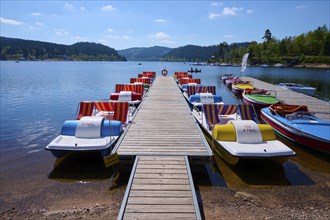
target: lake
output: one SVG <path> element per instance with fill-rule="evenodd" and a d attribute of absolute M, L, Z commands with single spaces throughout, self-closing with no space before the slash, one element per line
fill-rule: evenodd
<path fill-rule="evenodd" d="M 7 61 L 1 61 L 1 68 L 1 147 L 3 152 L 20 150 L 29 153 L 43 150 L 46 144 L 57 135 L 64 121 L 75 117 L 78 103 L 83 100 L 97 100 L 108 98 L 117 83 L 128 83 L 130 78 L 144 71 L 155 71 L 159 74 L 162 69 L 166 68 L 171 76 L 176 71 L 187 71 L 191 67 L 189 63 L 161 62 L 143 62 L 141 66 L 136 62 L 22 62 L 18 63 Z M 317 96 L 321 99 L 328 101 L 330 92 L 330 70 L 317 69 L 278 68 L 264 67 L 248 67 L 243 76 L 251 76 L 275 84 L 282 82 L 294 82 L 308 84 L 317 88 Z M 217 93 L 221 94 L 225 103 L 241 103 L 232 94 L 219 80 L 219 76 L 224 73 L 232 73 L 239 74 L 239 67 L 200 66 L 202 73 L 193 73 L 194 78 L 201 78 L 203 84 L 217 85 Z"/>
<path fill-rule="evenodd" d="M 175 71 L 186 71 L 191 68 L 190 63 L 162 62 L 142 62 L 142 66 L 135 62 L 26 62 L 0 61 L 1 73 L 1 91 L 0 95 L 1 111 L 1 133 L 0 138 L 1 164 L 0 168 L 2 196 L 19 193 L 23 194 L 34 191 L 35 187 L 46 188 L 57 187 L 56 181 L 48 178 L 51 174 L 55 160 L 51 153 L 44 150 L 45 146 L 58 135 L 64 120 L 75 118 L 78 102 L 85 100 L 100 100 L 109 97 L 118 83 L 124 84 L 129 83 L 129 79 L 144 71 L 156 71 L 159 76 L 162 69 L 166 68 L 171 77 Z M 317 97 L 326 101 L 330 99 L 330 71 L 324 69 L 257 67 L 248 67 L 243 75 L 257 78 L 261 80 L 276 84 L 280 82 L 295 82 L 317 87 Z M 222 95 L 224 103 L 241 103 L 241 100 L 236 98 L 219 79 L 222 74 L 227 73 L 239 74 L 240 67 L 197 66 L 202 69 L 202 73 L 193 73 L 193 78 L 200 78 L 203 84 L 217 86 L 217 93 Z M 28 180 L 34 181 L 37 186 L 31 183 L 27 184 Z M 58 187 L 57 192 L 62 191 Z"/>

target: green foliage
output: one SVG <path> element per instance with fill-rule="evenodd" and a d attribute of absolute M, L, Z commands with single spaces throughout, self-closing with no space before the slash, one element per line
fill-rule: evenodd
<path fill-rule="evenodd" d="M 115 49 L 100 44 L 85 42 L 78 43 L 71 45 L 64 45 L 37 41 L 17 39 L 12 38 L 0 37 L 0 59 L 3 60 L 21 59 L 32 60 L 43 60 L 47 59 L 58 60 L 82 60 L 86 61 L 90 60 L 111 61 L 126 61 L 126 58 L 119 55 Z"/>
<path fill-rule="evenodd" d="M 323 27 L 319 27 L 313 31 L 300 35 L 296 37 L 287 37 L 281 40 L 277 40 L 277 39 L 273 37 L 272 40 L 269 40 L 262 43 L 251 42 L 246 51 L 250 53 L 249 60 L 251 65 L 260 64 L 271 64 L 280 63 L 285 64 L 289 66 L 300 64 L 305 64 L 309 63 L 318 64 L 330 64 L 330 33 L 325 24 Z"/>
<path fill-rule="evenodd" d="M 187 46 L 180 47 L 172 50 L 167 53 L 161 60 L 164 61 L 171 61 L 192 62 L 202 62 L 206 61 L 212 57 L 218 51 L 218 47 L 216 46 L 203 47 L 199 46 L 191 45 L 185 45 Z"/>
<path fill-rule="evenodd" d="M 121 50 L 118 51 L 119 54 L 126 57 L 128 59 L 126 60 L 135 61 L 160 61 L 163 56 L 171 50 L 173 49 L 166 47 L 153 46 L 155 47 L 147 47 L 149 48 L 142 47 L 136 48 L 132 48 Z"/>

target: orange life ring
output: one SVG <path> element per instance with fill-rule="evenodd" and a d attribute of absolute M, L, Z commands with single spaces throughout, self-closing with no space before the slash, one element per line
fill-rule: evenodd
<path fill-rule="evenodd" d="M 164 68 L 161 72 L 163 76 L 166 76 L 168 73 L 169 72 L 165 69 Z"/>

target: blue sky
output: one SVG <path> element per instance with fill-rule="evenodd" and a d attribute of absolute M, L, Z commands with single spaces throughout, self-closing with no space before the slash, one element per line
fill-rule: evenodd
<path fill-rule="evenodd" d="M 1 0 L 1 12 L 0 16 L 1 28 L 1 36 L 43 41 L 69 45 L 78 42 L 92 42 L 101 43 L 117 50 L 136 47 L 164 46 L 174 48 L 190 44 L 204 46 L 214 45 L 223 42 L 231 43 L 238 42 L 254 41 L 261 42 L 266 29 L 270 29 L 271 33 L 278 39 L 290 36 L 295 36 L 305 33 L 325 24 L 329 28 L 330 18 L 329 11 L 330 5 L 329 0 L 315 1 L 300 1 L 296 0 L 290 1 L 210 1 L 128 1 L 124 0 L 120 1 L 45 1 L 27 1 Z"/>

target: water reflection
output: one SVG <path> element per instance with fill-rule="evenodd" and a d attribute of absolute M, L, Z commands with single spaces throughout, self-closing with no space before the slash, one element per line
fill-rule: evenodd
<path fill-rule="evenodd" d="M 299 145 L 281 136 L 277 135 L 277 139 L 279 140 L 288 146 L 293 150 L 296 152 L 296 156 L 292 158 L 293 159 L 291 160 L 300 165 L 305 169 L 312 171 L 320 172 L 330 174 L 330 155 L 317 151 L 301 145 Z"/>
<path fill-rule="evenodd" d="M 113 167 L 105 168 L 102 158 L 98 152 L 92 153 L 72 153 L 67 156 L 63 158 L 57 159 L 51 172 L 48 177 L 55 180 L 67 182 L 80 180 L 83 181 L 89 180 L 107 179 L 111 178 L 118 169 L 118 167 Z"/>
<path fill-rule="evenodd" d="M 292 185 L 312 185 L 316 183 L 302 171 L 298 167 L 297 165 L 290 161 L 288 161 L 283 164 L 275 160 L 241 160 L 238 164 L 234 166 L 227 163 L 222 159 L 219 155 L 215 154 L 214 159 L 218 170 L 228 185 L 232 187 L 238 187 L 242 188 L 253 187 L 285 186 Z"/>

